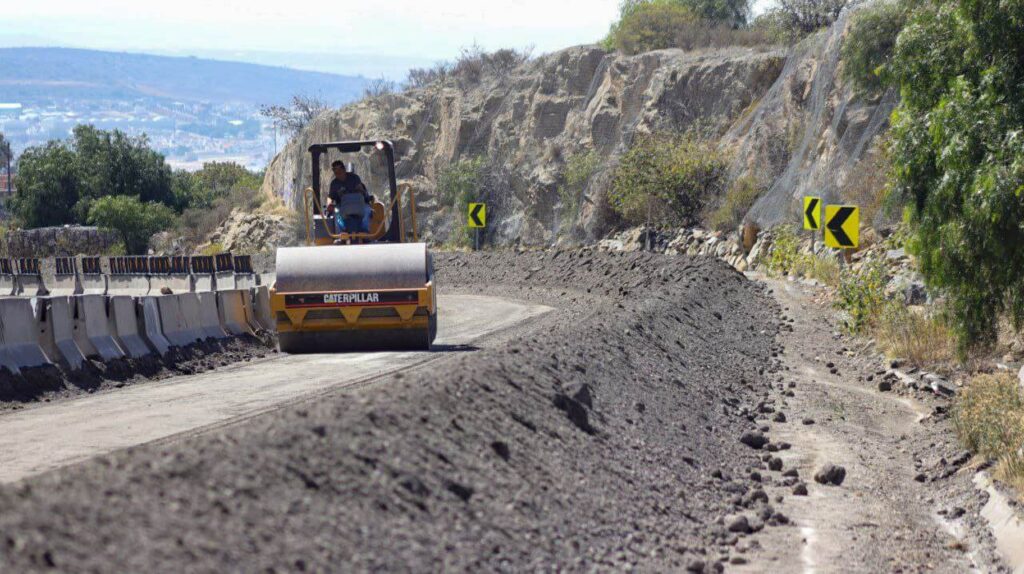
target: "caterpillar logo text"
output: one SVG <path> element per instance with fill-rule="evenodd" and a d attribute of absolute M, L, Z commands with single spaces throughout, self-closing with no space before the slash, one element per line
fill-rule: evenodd
<path fill-rule="evenodd" d="M 324 294 L 324 304 L 344 305 L 349 304 L 369 304 L 380 303 L 380 293 L 341 293 L 337 294 Z"/>

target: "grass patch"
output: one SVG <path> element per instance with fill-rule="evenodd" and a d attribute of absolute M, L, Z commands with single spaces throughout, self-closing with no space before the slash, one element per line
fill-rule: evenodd
<path fill-rule="evenodd" d="M 981 375 L 974 377 L 961 392 L 953 409 L 953 423 L 959 439 L 966 448 L 996 463 L 993 474 L 996 479 L 1011 485 L 1024 492 L 1024 456 L 1021 451 L 1024 446 L 1024 397 L 1017 377 L 1011 373 L 1001 373 L 994 375 Z"/>
<path fill-rule="evenodd" d="M 879 345 L 888 356 L 904 358 L 913 365 L 922 368 L 954 363 L 956 357 L 956 343 L 954 335 L 942 316 L 938 314 L 927 315 L 909 308 L 899 302 L 890 302 L 885 305 L 874 329 L 874 335 Z"/>
<path fill-rule="evenodd" d="M 782 226 L 775 229 L 771 247 L 767 256 L 766 264 L 769 274 L 776 276 L 785 276 L 790 275 L 814 279 L 826 285 L 837 286 L 841 283 L 842 272 L 837 258 L 804 253 L 800 252 L 800 239 L 796 232 L 789 226 Z"/>
<path fill-rule="evenodd" d="M 559 188 L 559 195 L 562 206 L 562 218 L 564 223 L 572 225 L 578 219 L 582 198 L 591 179 L 597 172 L 602 160 L 599 154 L 594 149 L 586 152 L 576 154 L 568 158 L 564 172 L 563 183 Z"/>
<path fill-rule="evenodd" d="M 717 231 L 730 231 L 736 229 L 746 214 L 754 204 L 762 190 L 755 178 L 748 176 L 735 180 L 725 194 L 720 204 L 708 217 L 708 225 Z"/>

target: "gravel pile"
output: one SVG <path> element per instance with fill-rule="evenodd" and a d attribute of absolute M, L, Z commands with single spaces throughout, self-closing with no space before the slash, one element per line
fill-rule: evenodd
<path fill-rule="evenodd" d="M 426 571 L 648 569 L 715 569 L 725 550 L 766 524 L 779 524 L 761 487 L 759 453 L 738 440 L 755 429 L 752 409 L 768 389 L 767 374 L 779 367 L 773 358 L 779 311 L 761 289 L 720 261 L 644 254 L 577 252 L 438 254 L 438 277 L 444 291 L 510 295 L 559 308 L 506 344 L 472 352 L 453 352 L 424 368 L 384 379 L 379 384 L 260 416 L 240 425 L 179 443 L 139 447 L 0 490 L 0 570 L 142 571 L 146 570 L 231 571 Z"/>

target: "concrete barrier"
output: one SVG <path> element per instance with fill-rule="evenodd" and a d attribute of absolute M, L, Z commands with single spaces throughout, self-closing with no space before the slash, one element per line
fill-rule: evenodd
<path fill-rule="evenodd" d="M 161 316 L 157 297 L 144 297 L 139 299 L 142 311 L 141 316 L 140 315 L 142 332 L 148 345 L 157 353 L 161 355 L 165 355 L 169 351 L 171 344 L 164 334 L 164 329 L 161 322 Z"/>
<path fill-rule="evenodd" d="M 212 256 L 192 256 L 189 260 L 189 264 L 193 280 L 193 290 L 196 292 L 211 292 L 216 290 L 214 273 L 215 271 L 214 260 Z"/>
<path fill-rule="evenodd" d="M 38 305 L 43 301 L 39 299 L 16 298 L 0 299 L 0 365 L 17 374 L 21 369 L 53 364 L 41 347 L 38 340 L 40 312 Z"/>
<path fill-rule="evenodd" d="M 256 319 L 261 328 L 268 331 L 276 331 L 276 324 L 270 304 L 269 287 L 262 286 L 252 289 Z"/>
<path fill-rule="evenodd" d="M 249 292 L 241 290 L 231 290 L 216 292 L 220 324 L 225 331 L 233 335 L 239 335 L 252 334 L 253 330 L 246 318 L 245 305 L 244 300 L 249 297 Z"/>
<path fill-rule="evenodd" d="M 194 298 L 194 294 L 184 294 L 180 295 L 165 295 L 156 297 L 163 334 L 172 346 L 185 347 L 202 339 L 202 333 L 189 325 L 182 305 L 184 298 Z M 196 300 L 196 312 L 198 312 L 198 301 Z"/>
<path fill-rule="evenodd" d="M 192 333 L 196 340 L 203 340 L 208 337 L 203 328 L 202 314 L 198 295 L 194 293 L 187 293 L 178 295 L 179 303 L 184 320 L 186 328 Z"/>
<path fill-rule="evenodd" d="M 72 371 L 81 369 L 87 359 L 75 341 L 74 332 L 76 325 L 76 302 L 72 296 L 52 296 L 43 300 L 45 304 L 45 319 L 41 323 L 41 333 L 39 339 L 47 356 L 60 362 L 62 366 Z"/>
<path fill-rule="evenodd" d="M 114 338 L 110 328 L 111 322 L 107 307 L 107 298 L 100 295 L 82 295 L 76 297 L 78 308 L 78 328 L 76 329 L 77 343 L 87 357 L 97 356 L 105 361 L 109 361 L 124 358 L 125 354 Z"/>
<path fill-rule="evenodd" d="M 153 294 L 170 292 L 175 294 L 193 292 L 192 276 L 188 274 L 187 258 L 178 256 L 172 257 L 149 257 L 148 264 L 150 279 L 150 290 Z"/>
<path fill-rule="evenodd" d="M 233 290 L 237 288 L 234 267 L 234 260 L 232 254 L 222 254 L 214 255 L 215 271 L 215 286 L 218 291 Z"/>
<path fill-rule="evenodd" d="M 15 284 L 11 260 L 7 258 L 0 258 L 0 297 L 7 296 L 13 296 L 15 293 Z"/>
<path fill-rule="evenodd" d="M 79 259 L 81 272 L 79 277 L 82 287 L 82 293 L 86 294 L 107 295 L 107 275 L 102 273 L 100 257 L 83 257 Z"/>
<path fill-rule="evenodd" d="M 136 299 L 131 296 L 111 296 L 109 302 L 111 331 L 122 350 L 131 358 L 140 358 L 148 355 L 152 352 L 140 333 L 139 327 L 141 323 L 138 314 L 138 307 Z"/>
<path fill-rule="evenodd" d="M 81 294 L 83 290 L 77 271 L 76 259 L 72 257 L 56 257 L 54 260 L 54 274 L 53 279 L 47 282 L 46 288 L 50 295 L 74 295 Z"/>
<path fill-rule="evenodd" d="M 107 279 L 107 294 L 145 296 L 151 292 L 147 257 L 132 256 L 128 257 L 108 257 L 109 275 Z"/>
<path fill-rule="evenodd" d="M 40 260 L 36 258 L 19 258 L 15 260 L 15 268 L 17 272 L 14 277 L 15 283 L 15 294 L 24 297 L 39 297 L 47 294 L 47 290 L 42 278 L 40 264 Z"/>
<path fill-rule="evenodd" d="M 195 293 L 199 301 L 200 317 L 203 332 L 206 337 L 218 339 L 222 339 L 228 336 L 224 329 L 221 326 L 217 304 L 217 294 L 212 292 Z"/>

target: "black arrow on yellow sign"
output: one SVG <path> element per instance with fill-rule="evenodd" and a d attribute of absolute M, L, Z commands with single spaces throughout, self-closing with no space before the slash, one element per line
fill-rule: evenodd
<path fill-rule="evenodd" d="M 486 209 L 485 204 L 479 203 L 475 203 L 469 205 L 469 227 L 474 228 L 482 228 L 486 226 Z"/>
<path fill-rule="evenodd" d="M 851 217 L 855 216 L 858 208 L 850 206 L 839 206 L 826 223 L 826 228 L 833 237 L 838 247 L 845 248 L 853 248 L 857 247 L 857 241 L 849 236 L 843 227 Z"/>
<path fill-rule="evenodd" d="M 804 229 L 809 230 L 816 230 L 820 229 L 820 224 L 819 219 L 821 199 L 817 197 L 804 197 L 804 204 L 805 208 L 804 213 Z"/>

